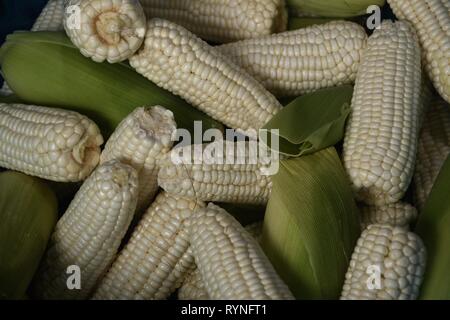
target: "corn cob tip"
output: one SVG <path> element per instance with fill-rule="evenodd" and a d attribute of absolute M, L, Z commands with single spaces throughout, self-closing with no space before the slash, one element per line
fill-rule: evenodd
<path fill-rule="evenodd" d="M 141 45 L 145 36 L 146 26 L 146 19 L 142 7 L 138 1 L 132 0 L 106 0 L 102 1 L 94 0 L 70 0 L 67 4 L 64 22 L 64 27 L 68 36 L 71 40 L 80 50 L 82 54 L 97 62 L 102 62 L 106 60 L 110 63 L 114 63 L 123 61 L 127 59 L 137 51 Z M 78 19 L 74 18 L 75 14 L 79 15 Z M 78 8 L 72 11 L 71 8 Z"/>

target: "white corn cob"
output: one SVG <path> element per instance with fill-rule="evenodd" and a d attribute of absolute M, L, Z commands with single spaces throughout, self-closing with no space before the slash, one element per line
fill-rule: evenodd
<path fill-rule="evenodd" d="M 0 103 L 0 167 L 19 171 L 53 181 L 79 181 L 85 179 L 92 171 L 99 162 L 100 154 L 100 146 L 104 141 L 96 124 L 86 117 L 76 112 L 54 108 L 19 104 L 6 104 Z"/>
<path fill-rule="evenodd" d="M 251 164 L 251 158 L 248 151 L 247 144 L 236 144 L 232 142 L 220 142 L 199 146 L 204 154 L 215 146 L 224 146 L 222 157 L 216 160 L 199 159 L 199 163 L 195 163 L 195 145 L 190 145 L 173 149 L 160 163 L 160 170 L 158 176 L 158 184 L 167 192 L 181 196 L 198 199 L 204 201 L 228 202 L 237 203 L 262 204 L 267 203 L 272 187 L 271 177 L 263 174 L 263 167 L 257 161 Z M 194 151 L 192 158 L 180 163 L 173 160 L 173 153 L 189 154 Z M 242 157 L 237 154 L 237 149 L 242 151 Z M 234 161 L 230 161 L 233 152 L 235 156 Z"/>
<path fill-rule="evenodd" d="M 243 41 L 227 44 L 217 47 L 221 52 L 259 81 L 272 93 L 281 96 L 296 96 L 319 89 L 353 83 L 359 66 L 363 51 L 366 45 L 367 36 L 363 28 L 356 23 L 345 21 L 335 21 L 320 25 L 315 25 L 310 27 Z"/>
<path fill-rule="evenodd" d="M 449 0 L 387 0 L 395 14 L 398 18 L 409 21 L 416 29 L 422 48 L 423 63 L 428 74 L 438 92 L 446 101 L 450 103 L 450 7 Z"/>
<path fill-rule="evenodd" d="M 83 184 L 66 211 L 57 224 L 53 234 L 45 257 L 38 273 L 34 287 L 34 292 L 38 298 L 49 299 L 85 299 L 103 275 L 114 258 L 122 239 L 125 234 L 133 216 L 137 200 L 138 188 L 138 180 L 136 171 L 130 166 L 113 160 L 98 167 Z M 67 285 L 70 274 L 67 273 L 68 267 L 74 265 L 79 267 L 81 278 L 81 289 L 70 290 Z"/>
<path fill-rule="evenodd" d="M 73 44 L 78 47 L 83 55 L 97 62 L 102 62 L 106 60 L 110 63 L 114 63 L 123 61 L 127 59 L 137 51 L 141 45 L 145 36 L 146 26 L 146 19 L 142 8 L 138 0 L 68 0 L 64 21 L 64 27 Z"/>
<path fill-rule="evenodd" d="M 32 27 L 31 31 L 60 31 L 64 30 L 63 24 L 65 3 L 68 0 L 49 0 L 39 16 Z"/>
<path fill-rule="evenodd" d="M 41 12 L 39 16 L 32 27 L 31 31 L 59 31 L 63 30 L 64 4 L 66 0 L 49 0 L 48 2 Z M 0 91 L 0 95 L 9 95 L 14 93 L 9 87 L 5 81 Z"/>
<path fill-rule="evenodd" d="M 187 227 L 192 251 L 195 261 L 205 285 L 208 295 L 211 299 L 238 300 L 265 299 L 293 299 L 291 292 L 280 278 L 257 242 L 233 217 L 224 210 L 211 203 L 206 208 L 197 210 L 192 216 Z"/>
<path fill-rule="evenodd" d="M 384 21 L 368 40 L 368 44 L 357 74 L 352 101 L 352 108 L 345 135 L 343 156 L 345 167 L 352 183 L 357 199 L 371 205 L 379 205 L 396 202 L 402 198 L 407 189 L 413 175 L 416 150 L 422 111 L 420 50 L 414 30 L 407 22 L 398 21 L 394 23 L 390 21 Z"/>
<path fill-rule="evenodd" d="M 425 269 L 426 257 L 426 251 L 422 241 L 417 235 L 403 228 L 377 224 L 373 224 L 364 230 L 355 247 L 347 273 L 341 296 L 341 300 L 413 300 L 417 298 Z"/>
<path fill-rule="evenodd" d="M 408 228 L 410 224 L 417 218 L 417 212 L 416 208 L 406 203 L 398 202 L 398 203 L 381 206 L 360 206 L 361 218 L 361 229 L 363 230 L 367 228 L 371 224 L 385 224 L 399 227 Z"/>
<path fill-rule="evenodd" d="M 209 297 L 202 279 L 199 269 L 195 268 L 186 278 L 182 285 L 178 291 L 178 299 L 183 300 L 205 300 L 209 299 Z M 262 222 L 257 222 L 246 226 L 245 229 L 248 233 L 260 243 L 260 239 L 262 235 Z"/>
<path fill-rule="evenodd" d="M 431 104 L 425 114 L 424 121 L 418 144 L 417 158 L 413 182 L 414 200 L 419 211 L 422 209 L 429 194 L 436 178 L 442 166 L 450 152 L 450 106 L 440 98 L 436 98 Z"/>
<path fill-rule="evenodd" d="M 184 27 L 204 39 L 220 43 L 256 37 L 273 33 L 284 31 L 287 25 L 287 9 L 286 11 L 284 0 L 248 0 L 244 1 L 236 0 L 196 0 L 192 1 L 180 0 L 140 0 L 147 17 L 160 18 L 166 19 L 174 22 Z"/>
<path fill-rule="evenodd" d="M 269 121 L 281 108 L 281 104 L 257 81 L 208 44 L 184 28 L 168 21 L 154 18 L 148 22 L 144 48 L 130 58 L 130 64 L 141 74 L 161 87 L 183 98 L 215 119 L 222 122 L 231 128 L 244 130 L 253 129 L 259 129 Z"/>
<path fill-rule="evenodd" d="M 142 107 L 136 109 L 119 124 L 107 142 L 100 158 L 100 163 L 115 159 L 131 165 L 137 170 L 139 178 L 139 194 L 136 212 L 146 209 L 153 199 L 158 189 L 157 179 L 159 167 L 157 163 L 160 158 L 170 150 L 173 144 L 172 135 L 176 128 L 174 117 L 172 112 L 160 106 Z"/>
<path fill-rule="evenodd" d="M 165 299 L 180 286 L 185 277 L 194 267 L 194 258 L 188 250 L 189 245 L 186 227 L 187 220 L 197 208 L 202 207 L 202 203 L 181 198 L 162 192 L 156 198 L 135 229 L 128 243 L 120 253 L 94 294 L 93 298 L 105 300 L 114 299 Z"/>

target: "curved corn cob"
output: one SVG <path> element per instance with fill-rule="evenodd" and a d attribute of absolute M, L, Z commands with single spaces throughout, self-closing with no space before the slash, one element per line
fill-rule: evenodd
<path fill-rule="evenodd" d="M 424 121 L 418 144 L 417 158 L 413 182 L 414 200 L 419 211 L 422 209 L 429 194 L 436 178 L 442 166 L 450 152 L 450 106 L 441 99 L 437 97 L 431 104 L 425 114 Z"/>
<path fill-rule="evenodd" d="M 127 59 L 137 51 L 141 45 L 145 36 L 146 24 L 146 19 L 142 8 L 138 0 L 68 0 L 64 21 L 64 27 L 73 44 L 78 47 L 83 55 L 97 62 L 102 62 L 106 60 L 110 63 L 114 63 L 123 61 Z"/>
<path fill-rule="evenodd" d="M 408 228 L 410 223 L 414 222 L 417 217 L 417 210 L 412 206 L 406 203 L 399 202 L 394 204 L 390 204 L 378 207 L 374 206 L 360 206 L 361 218 L 361 230 L 367 229 L 368 225 L 375 224 L 384 224 L 399 227 Z"/>
<path fill-rule="evenodd" d="M 402 228 L 385 225 L 375 224 L 368 226 L 359 239 L 353 253 L 342 292 L 341 299 L 346 300 L 371 299 L 382 300 L 417 299 L 425 268 L 426 253 L 425 248 L 421 240 L 417 235 Z"/>
<path fill-rule="evenodd" d="M 38 273 L 34 287 L 37 297 L 47 299 L 82 299 L 87 298 L 93 288 L 111 263 L 132 219 L 137 200 L 138 188 L 138 182 L 137 173 L 132 167 L 113 160 L 98 167 L 84 183 L 69 206 L 66 212 L 58 222 L 51 239 L 48 251 Z M 81 289 L 69 290 L 66 282 L 69 276 L 66 272 L 67 268 L 72 265 L 80 267 L 81 281 Z"/>
<path fill-rule="evenodd" d="M 115 159 L 133 166 L 137 171 L 139 178 L 139 192 L 137 208 L 137 212 L 147 208 L 155 196 L 158 189 L 157 181 L 158 169 L 157 161 L 172 148 L 173 142 L 171 139 L 173 133 L 176 129 L 176 124 L 172 112 L 160 106 L 142 107 L 136 109 L 119 124 L 116 129 L 107 142 L 101 156 L 100 163 Z"/>
<path fill-rule="evenodd" d="M 59 31 L 63 30 L 64 4 L 66 0 L 49 0 L 48 2 L 41 12 L 39 16 L 32 27 L 31 31 Z M 0 91 L 0 95 L 9 95 L 14 93 L 9 87 L 5 81 Z"/>
<path fill-rule="evenodd" d="M 389 4 L 397 17 L 408 21 L 415 27 L 423 50 L 422 51 L 423 62 L 429 76 L 438 92 L 446 101 L 450 103 L 450 5 L 448 0 L 388 0 Z"/>
<path fill-rule="evenodd" d="M 187 233 L 185 226 L 187 220 L 197 208 L 202 207 L 202 203 L 184 199 L 161 192 L 140 221 L 127 245 L 120 253 L 108 272 L 101 282 L 93 297 L 95 299 L 165 299 L 180 286 L 188 272 L 194 268 L 194 259 L 188 249 L 189 245 Z"/>
<path fill-rule="evenodd" d="M 195 268 L 186 278 L 183 283 L 178 292 L 178 298 L 181 300 L 205 300 L 209 299 L 209 297 L 202 279 L 201 274 L 198 268 Z M 262 222 L 257 222 L 246 226 L 245 229 L 248 233 L 260 243 L 260 239 L 262 235 Z"/>
<path fill-rule="evenodd" d="M 285 7 L 284 0 L 248 0 L 244 1 L 234 0 L 197 0 L 193 1 L 179 0 L 140 0 L 147 17 L 162 18 L 172 21 L 184 27 L 200 37 L 218 43 L 234 41 L 242 39 L 252 38 L 273 33 L 284 31 L 287 25 L 287 11 Z"/>
<path fill-rule="evenodd" d="M 242 158 L 233 158 L 236 160 L 231 164 L 226 160 L 231 158 L 230 154 L 236 150 L 242 150 L 241 145 L 228 142 L 224 144 L 223 158 L 210 162 L 205 159 L 199 163 L 190 160 L 182 163 L 173 162 L 172 153 L 179 153 L 187 154 L 195 149 L 194 145 L 190 145 L 175 149 L 160 161 L 160 170 L 158 176 L 158 184 L 166 191 L 173 194 L 190 198 L 195 198 L 204 201 L 229 202 L 236 203 L 263 204 L 267 203 L 272 187 L 271 177 L 263 174 L 261 165 L 257 163 L 252 165 L 248 153 L 242 154 Z M 204 149 L 214 146 L 214 143 L 201 146 Z M 220 142 L 216 145 L 222 144 L 224 142 Z"/>
<path fill-rule="evenodd" d="M 166 20 L 152 19 L 148 23 L 144 48 L 130 59 L 130 64 L 136 71 L 163 88 L 183 98 L 202 111 L 232 128 L 244 130 L 253 129 L 259 129 L 269 121 L 281 108 L 280 103 L 258 82 L 222 55 L 218 51 L 184 28 Z"/>
<path fill-rule="evenodd" d="M 348 122 L 345 136 L 343 157 L 346 170 L 351 180 L 357 199 L 369 204 L 379 205 L 396 202 L 401 199 L 407 189 L 413 174 L 421 114 L 422 115 L 420 49 L 414 31 L 407 22 L 398 22 L 384 21 L 368 40 L 367 48 L 358 71 L 352 101 L 352 111 Z"/>
<path fill-rule="evenodd" d="M 53 181 L 79 181 L 84 179 L 88 176 L 98 163 L 100 155 L 100 146 L 104 141 L 96 124 L 86 117 L 73 111 L 29 105 L 15 104 L 0 104 L 0 166 Z"/>
<path fill-rule="evenodd" d="M 221 52 L 259 81 L 272 93 L 281 96 L 295 96 L 314 91 L 318 89 L 347 84 L 354 82 L 366 42 L 367 36 L 363 28 L 355 23 L 344 21 L 335 21 L 320 25 L 314 25 L 310 27 L 268 36 L 231 43 L 217 47 Z"/>
<path fill-rule="evenodd" d="M 195 262 L 203 279 L 209 296 L 213 299 L 294 299 L 288 288 L 279 277 L 255 239 L 230 215 L 224 210 L 211 203 L 206 208 L 198 210 L 193 214 L 188 225 L 188 231 L 192 252 L 195 258 Z"/>

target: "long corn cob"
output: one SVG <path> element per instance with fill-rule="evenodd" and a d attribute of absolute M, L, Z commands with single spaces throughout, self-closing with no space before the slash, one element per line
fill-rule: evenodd
<path fill-rule="evenodd" d="M 0 166 L 50 180 L 59 181 L 80 181 L 87 177 L 99 162 L 100 152 L 100 145 L 104 142 L 97 125 L 88 118 L 73 111 L 29 105 L 17 104 L 0 104 Z"/>
<path fill-rule="evenodd" d="M 182 285 L 178 291 L 178 298 L 181 300 L 205 300 L 209 299 L 201 274 L 198 268 L 195 268 L 186 278 Z M 249 234 L 259 242 L 262 235 L 262 222 L 257 222 L 246 226 L 245 229 Z"/>
<path fill-rule="evenodd" d="M 64 21 L 64 27 L 73 44 L 78 47 L 83 55 L 97 62 L 102 62 L 106 60 L 110 63 L 116 63 L 127 59 L 137 51 L 141 45 L 145 36 L 146 24 L 146 19 L 142 8 L 138 0 L 68 0 Z"/>
<path fill-rule="evenodd" d="M 417 235 L 402 228 L 385 225 L 375 224 L 369 226 L 362 234 L 358 241 L 353 254 L 342 291 L 341 299 L 346 300 L 371 299 L 382 300 L 417 299 L 425 268 L 426 253 L 425 248 L 421 240 Z"/>
<path fill-rule="evenodd" d="M 287 11 L 285 7 L 284 0 L 249 0 L 245 1 L 231 0 L 197 0 L 193 1 L 179 0 L 140 0 L 147 17 L 163 18 L 174 22 L 182 26 L 204 39 L 219 43 L 239 40 L 249 38 L 254 38 L 260 36 L 283 31 L 286 29 L 287 21 Z"/>
<path fill-rule="evenodd" d="M 345 136 L 343 157 L 345 166 L 358 199 L 366 203 L 379 205 L 396 202 L 401 199 L 407 189 L 413 174 L 421 114 L 421 80 L 420 49 L 413 28 L 406 22 L 398 21 L 394 23 L 390 21 L 384 21 L 368 40 L 368 45 L 357 74 L 352 103 L 352 111 L 348 122 Z"/>
<path fill-rule="evenodd" d="M 408 228 L 410 223 L 414 222 L 417 217 L 417 212 L 416 208 L 406 203 L 398 202 L 398 203 L 381 206 L 360 206 L 361 218 L 361 229 L 363 230 L 367 228 L 370 224 L 385 224 L 399 227 Z"/>
<path fill-rule="evenodd" d="M 271 92 L 279 96 L 296 96 L 322 88 L 330 87 L 352 83 L 355 79 L 367 38 L 365 31 L 361 26 L 355 23 L 344 21 L 335 21 L 320 25 L 316 25 L 306 28 L 238 42 L 223 45 L 218 47 L 221 52 L 259 81 Z"/>
<path fill-rule="evenodd" d="M 198 210 L 193 214 L 188 225 L 188 231 L 192 252 L 195 258 L 195 262 L 204 281 L 209 297 L 216 299 L 294 299 L 288 288 L 280 278 L 257 242 L 233 217 L 224 210 L 211 203 L 206 208 Z"/>
<path fill-rule="evenodd" d="M 180 286 L 185 277 L 194 267 L 194 259 L 188 249 L 189 245 L 186 227 L 187 220 L 197 208 L 202 207 L 203 203 L 184 199 L 162 192 L 156 198 L 135 229 L 129 242 L 120 253 L 108 272 L 101 282 L 93 297 L 95 299 L 165 299 Z"/>
<path fill-rule="evenodd" d="M 111 263 L 132 219 L 137 200 L 138 188 L 138 182 L 137 173 L 132 167 L 113 160 L 98 167 L 88 179 L 83 184 L 65 213 L 59 221 L 52 236 L 48 251 L 38 273 L 34 288 L 34 293 L 38 298 L 51 299 L 84 299 L 88 297 L 91 291 Z M 80 268 L 81 282 L 81 289 L 68 289 L 67 285 L 68 275 L 66 271 L 68 267 L 74 265 Z"/>
<path fill-rule="evenodd" d="M 429 194 L 436 178 L 443 164 L 450 152 L 450 106 L 441 99 L 437 97 L 431 104 L 425 114 L 424 121 L 418 144 L 417 159 L 413 181 L 414 185 L 414 200 L 419 211 L 422 209 Z"/>
<path fill-rule="evenodd" d="M 209 162 L 205 159 L 196 164 L 192 158 L 185 162 L 179 163 L 173 161 L 172 153 L 189 154 L 193 149 L 195 153 L 195 145 L 190 145 L 173 149 L 160 163 L 160 170 L 158 176 L 158 184 L 166 191 L 173 194 L 190 198 L 195 198 L 204 201 L 229 202 L 236 203 L 263 204 L 267 203 L 271 191 L 272 185 L 270 176 L 263 174 L 261 165 L 257 163 L 251 164 L 249 152 L 246 151 L 247 144 L 235 144 L 232 142 L 224 142 L 219 141 L 216 145 L 224 145 L 223 158 Z M 214 146 L 215 143 L 199 146 L 205 150 Z M 237 154 L 239 150 L 243 150 L 242 157 Z M 235 156 L 234 162 L 231 161 L 233 152 Z"/>
<path fill-rule="evenodd" d="M 176 124 L 172 112 L 160 106 L 142 107 L 136 109 L 120 123 L 107 142 L 100 158 L 100 163 L 115 159 L 131 165 L 137 170 L 139 178 L 139 191 L 138 202 L 136 211 L 139 212 L 143 209 L 146 209 L 153 199 L 158 189 L 157 178 L 159 168 L 157 161 L 170 150 L 173 144 L 172 135 L 176 128 Z"/>
<path fill-rule="evenodd" d="M 63 30 L 64 4 L 66 0 L 49 0 L 48 2 L 41 12 L 39 16 L 32 27 L 31 31 L 59 31 Z M 0 91 L 0 95 L 9 95 L 13 93 L 13 92 L 9 87 L 5 81 Z"/>
<path fill-rule="evenodd" d="M 140 73 L 158 85 L 180 96 L 215 119 L 233 128 L 244 130 L 261 128 L 274 115 L 281 109 L 280 103 L 258 82 L 205 42 L 184 28 L 168 21 L 154 18 L 148 22 L 144 48 L 130 59 L 130 64 Z"/>
<path fill-rule="evenodd" d="M 397 17 L 408 21 L 415 27 L 422 47 L 422 51 L 423 63 L 427 71 L 429 76 L 438 92 L 446 101 L 450 103 L 450 5 L 448 0 L 388 0 L 389 4 Z"/>

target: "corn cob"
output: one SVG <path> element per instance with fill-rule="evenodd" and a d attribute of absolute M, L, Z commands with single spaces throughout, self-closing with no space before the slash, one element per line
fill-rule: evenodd
<path fill-rule="evenodd" d="M 97 62 L 102 62 L 106 60 L 110 63 L 114 63 L 123 61 L 127 59 L 137 51 L 141 45 L 145 36 L 146 25 L 146 20 L 145 15 L 139 1 L 135 0 L 68 0 L 64 21 L 64 27 L 67 34 L 75 46 L 79 48 L 81 53 L 85 56 Z"/>
<path fill-rule="evenodd" d="M 441 99 L 435 98 L 425 114 L 424 121 L 418 144 L 417 159 L 413 181 L 414 185 L 414 200 L 419 211 L 422 209 L 429 194 L 436 178 L 443 164 L 450 152 L 450 106 Z"/>
<path fill-rule="evenodd" d="M 352 109 L 345 134 L 343 158 L 347 172 L 350 177 L 357 199 L 371 205 L 379 205 L 396 202 L 402 198 L 412 178 L 419 131 L 421 108 L 421 80 L 420 49 L 413 28 L 406 22 L 398 21 L 394 23 L 390 21 L 384 21 L 368 40 L 368 45 L 357 74 L 352 103 Z"/>
<path fill-rule="evenodd" d="M 202 207 L 203 203 L 184 199 L 162 192 L 156 198 L 135 229 L 129 242 L 120 253 L 108 272 L 101 282 L 93 297 L 95 299 L 165 299 L 180 286 L 185 277 L 194 267 L 194 259 L 188 249 L 189 245 L 187 233 L 185 226 L 187 220 L 197 208 Z"/>
<path fill-rule="evenodd" d="M 183 98 L 193 105 L 213 118 L 233 128 L 244 130 L 261 128 L 274 115 L 281 109 L 281 104 L 258 82 L 209 45 L 184 28 L 166 20 L 152 19 L 148 23 L 144 48 L 130 59 L 130 64 L 140 73 L 159 86 Z"/>
<path fill-rule="evenodd" d="M 208 295 L 199 270 L 198 268 L 195 268 L 186 278 L 183 283 L 178 292 L 178 298 L 181 300 L 205 300 L 209 299 Z M 245 229 L 248 233 L 260 243 L 260 239 L 262 235 L 262 222 L 257 222 L 246 226 Z"/>
<path fill-rule="evenodd" d="M 354 82 L 362 54 L 366 44 L 367 36 L 363 28 L 358 24 L 346 21 L 334 21 L 321 25 L 314 25 L 310 27 L 254 39 L 245 40 L 220 46 L 218 48 L 221 52 L 263 84 L 266 89 L 278 96 L 295 96 L 314 91 L 318 89 L 346 84 Z"/>
<path fill-rule="evenodd" d="M 31 31 L 59 31 L 63 30 L 64 4 L 66 0 L 49 0 L 32 27 Z M 0 95 L 9 95 L 14 93 L 9 87 L 5 81 L 0 91 Z"/>
<path fill-rule="evenodd" d="M 235 144 L 232 142 L 224 142 L 219 141 L 216 145 L 223 144 L 224 148 L 223 153 L 223 158 L 210 162 L 205 159 L 199 163 L 189 160 L 180 164 L 173 159 L 173 153 L 179 153 L 186 154 L 195 150 L 194 144 L 175 149 L 160 161 L 160 170 L 158 176 L 158 184 L 166 191 L 175 195 L 207 201 L 240 203 L 259 204 L 263 204 L 267 203 L 271 190 L 272 185 L 270 176 L 264 175 L 260 164 L 251 164 L 249 153 L 244 150 L 240 157 L 237 153 L 248 145 Z M 213 147 L 215 143 L 199 146 L 204 149 Z M 230 161 L 233 153 L 236 157 L 234 162 Z"/>
<path fill-rule="evenodd" d="M 157 181 L 158 169 L 157 161 L 170 150 L 173 144 L 172 135 L 176 128 L 174 117 L 172 112 L 160 106 L 142 107 L 136 109 L 120 123 L 107 142 L 100 158 L 100 163 L 115 159 L 133 166 L 137 171 L 139 179 L 139 191 L 138 202 L 136 212 L 141 212 L 142 209 L 146 209 L 153 199 L 158 189 Z"/>
<path fill-rule="evenodd" d="M 417 217 L 417 210 L 412 206 L 406 203 L 398 202 L 398 203 L 381 206 L 378 207 L 374 206 L 360 206 L 361 218 L 361 229 L 363 230 L 367 228 L 370 224 L 377 224 L 390 225 L 395 227 L 399 227 L 408 228 L 410 223 L 414 222 Z"/>
<path fill-rule="evenodd" d="M 138 182 L 137 173 L 132 167 L 113 160 L 98 167 L 83 184 L 63 216 L 58 222 L 51 239 L 48 251 L 38 273 L 34 288 L 34 292 L 38 298 L 49 299 L 84 299 L 88 297 L 91 291 L 111 263 L 127 230 L 133 216 L 137 200 L 138 188 Z M 81 280 L 81 289 L 69 290 L 66 283 L 68 276 L 66 269 L 73 264 L 80 268 Z"/>
<path fill-rule="evenodd" d="M 400 19 L 407 20 L 413 25 L 417 32 L 422 48 L 422 55 L 423 63 L 428 74 L 438 92 L 446 101 L 450 103 L 450 5 L 448 0 L 387 0 L 395 14 Z"/>
<path fill-rule="evenodd" d="M 359 239 L 353 253 L 342 292 L 341 299 L 346 300 L 372 299 L 381 300 L 394 300 L 417 299 L 425 268 L 426 252 L 422 241 L 417 235 L 402 228 L 385 225 L 375 224 L 368 226 Z"/>
<path fill-rule="evenodd" d="M 288 288 L 279 277 L 255 239 L 230 215 L 224 210 L 215 205 L 210 203 L 207 208 L 198 210 L 191 216 L 188 226 L 188 231 L 192 252 L 195 258 L 195 262 L 200 272 L 207 290 L 208 296 L 214 299 L 294 299 Z"/>
<path fill-rule="evenodd" d="M 147 17 L 161 18 L 172 21 L 184 27 L 200 37 L 207 40 L 220 43 L 227 42 L 256 37 L 273 33 L 285 31 L 287 23 L 287 11 L 285 7 L 284 0 L 251 0 L 247 1 L 211 0 L 198 0 L 194 1 L 178 0 L 140 0 Z"/>
<path fill-rule="evenodd" d="M 75 112 L 60 109 L 20 104 L 0 104 L 0 166 L 50 180 L 59 181 L 80 181 L 87 177 L 98 163 L 100 155 L 100 146 L 104 141 L 97 126 L 90 119 Z"/>

